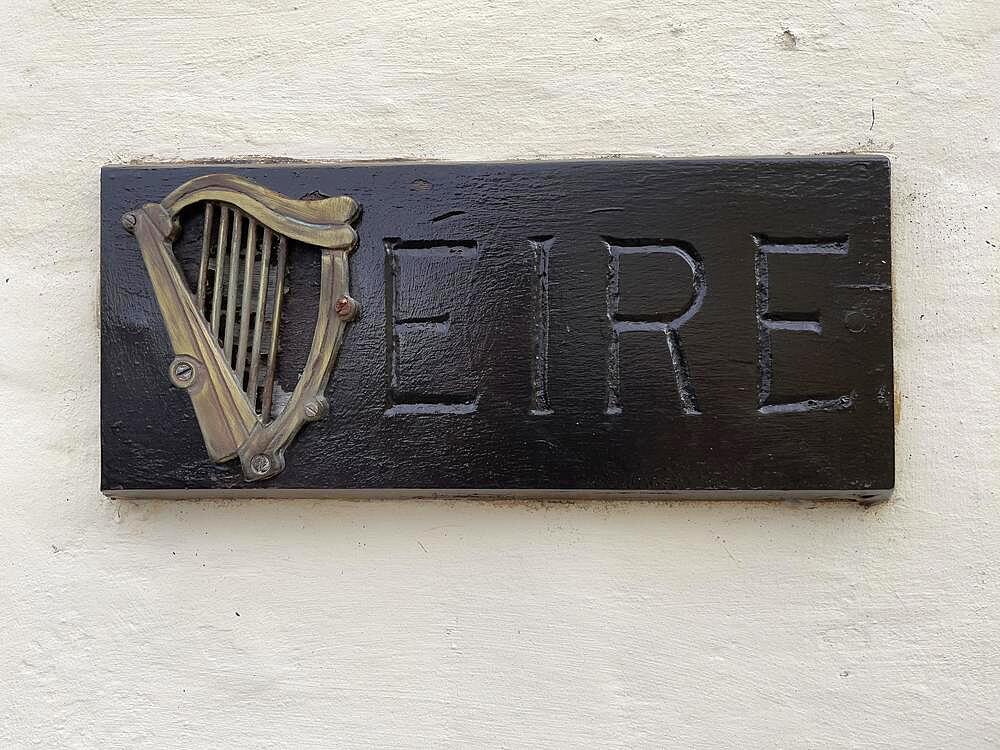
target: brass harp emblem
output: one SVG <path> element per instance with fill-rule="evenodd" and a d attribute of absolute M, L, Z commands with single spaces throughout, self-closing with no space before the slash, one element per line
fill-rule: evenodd
<path fill-rule="evenodd" d="M 329 409 L 324 393 L 347 323 L 358 314 L 357 303 L 349 297 L 349 255 L 358 240 L 351 223 L 358 214 L 358 203 L 346 196 L 304 200 L 292 199 L 234 175 L 214 174 L 190 180 L 173 191 L 159 204 L 151 203 L 122 217 L 123 224 L 137 239 L 175 355 L 168 372 L 171 382 L 189 393 L 209 457 L 218 464 L 239 457 L 246 481 L 270 478 L 284 469 L 284 451 L 305 423 L 323 418 Z M 305 366 L 291 396 L 280 405 L 274 397 L 282 307 L 290 241 L 320 251 L 320 290 L 317 321 Z M 203 231 L 196 289 L 192 292 L 173 250 L 174 239 L 179 235 L 181 210 L 203 203 Z"/>

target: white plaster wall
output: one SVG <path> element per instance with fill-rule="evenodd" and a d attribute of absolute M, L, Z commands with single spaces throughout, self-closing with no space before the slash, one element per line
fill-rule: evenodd
<path fill-rule="evenodd" d="M 1000 440 L 1000 287 L 1000 6 L 990 0 L 888 0 L 511 2 L 416 2 L 3 0 L 0 10 L 0 471 L 0 748 L 516 747 L 521 748 L 1000 748 Z M 308 158 L 526 158 L 579 155 L 734 155 L 869 151 L 892 155 L 897 377 L 900 400 L 897 498 L 878 508 L 739 503 L 533 504 L 362 502 L 115 502 L 98 494 L 98 169 L 103 163 L 261 154 Z"/>

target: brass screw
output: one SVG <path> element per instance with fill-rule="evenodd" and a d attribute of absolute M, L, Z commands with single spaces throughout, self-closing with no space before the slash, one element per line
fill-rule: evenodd
<path fill-rule="evenodd" d="M 336 300 L 334 308 L 338 318 L 345 322 L 353 320 L 357 317 L 359 310 L 358 303 L 348 295 L 344 295 Z"/>
<path fill-rule="evenodd" d="M 250 467 L 256 474 L 261 475 L 267 474 L 271 469 L 271 460 L 265 454 L 258 454 L 251 459 L 250 463 Z"/>
<path fill-rule="evenodd" d="M 308 403 L 304 407 L 304 414 L 309 419 L 315 419 L 320 416 L 321 410 L 320 406 L 317 402 L 313 401 Z"/>
<path fill-rule="evenodd" d="M 124 214 L 121 218 L 121 222 L 124 228 L 129 231 L 132 231 L 136 225 L 137 221 L 136 217 L 134 213 L 129 212 Z"/>
<path fill-rule="evenodd" d="M 189 362 L 181 361 L 176 364 L 173 371 L 175 379 L 182 382 L 188 382 L 193 378 L 194 372 L 194 368 Z"/>

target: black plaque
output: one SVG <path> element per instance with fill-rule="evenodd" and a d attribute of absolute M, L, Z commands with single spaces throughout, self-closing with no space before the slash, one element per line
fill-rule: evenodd
<path fill-rule="evenodd" d="M 876 499 L 893 486 L 893 402 L 889 163 L 884 157 L 839 157 L 464 164 L 392 163 L 333 165 L 290 163 L 107 167 L 102 172 L 102 490 L 113 495 L 332 495 L 369 490 L 525 492 L 542 496 L 561 490 L 727 496 L 788 493 Z M 137 243 L 121 224 L 122 214 L 163 197 L 193 177 L 216 173 L 240 176 L 289 197 L 348 195 L 361 205 L 357 249 L 350 258 L 350 293 L 360 304 L 361 316 L 348 326 L 326 394 L 330 414 L 304 427 L 288 448 L 283 473 L 261 482 L 247 482 L 236 461 L 216 465 L 208 458 L 189 397 L 167 377 L 173 353 Z M 290 264 L 277 381 L 281 393 L 293 390 L 317 320 L 317 278 L 306 255 Z M 176 246 L 180 266 L 187 264 L 185 229 Z"/>

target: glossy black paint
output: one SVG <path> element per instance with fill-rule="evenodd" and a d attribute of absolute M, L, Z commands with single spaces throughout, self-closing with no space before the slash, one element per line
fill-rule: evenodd
<path fill-rule="evenodd" d="M 102 489 L 163 494 L 181 490 L 330 490 L 346 489 L 735 490 L 883 491 L 893 485 L 893 388 L 891 326 L 889 163 L 882 157 L 847 157 L 462 164 L 400 163 L 344 165 L 262 164 L 108 167 L 102 173 Z M 352 195 L 363 206 L 358 248 L 351 260 L 351 290 L 364 312 L 348 330 L 329 389 L 330 417 L 305 428 L 289 449 L 284 474 L 258 485 L 244 483 L 236 465 L 210 464 L 187 395 L 171 386 L 165 370 L 173 356 L 137 245 L 118 223 L 122 212 L 156 200 L 193 176 L 220 171 L 238 174 L 296 198 L 313 193 Z M 289 392 L 307 352 L 316 310 L 316 255 L 293 249 L 278 381 Z M 195 229 L 186 229 L 176 251 L 183 264 L 196 249 Z"/>

